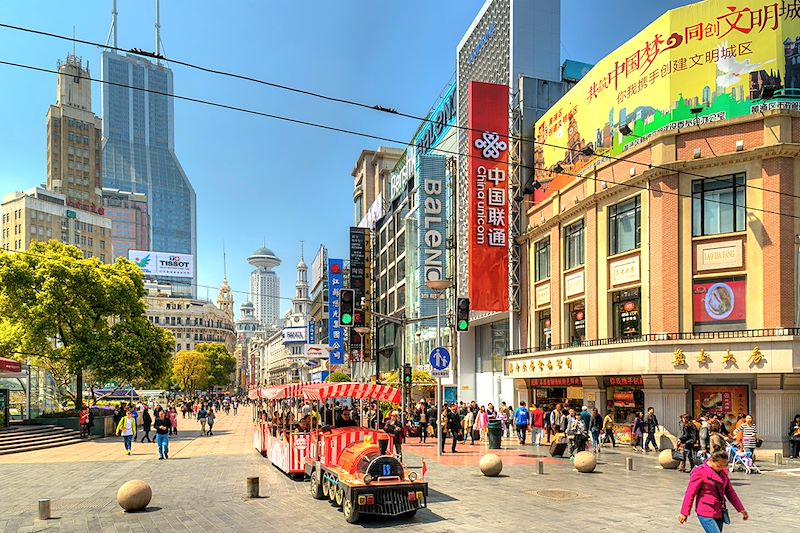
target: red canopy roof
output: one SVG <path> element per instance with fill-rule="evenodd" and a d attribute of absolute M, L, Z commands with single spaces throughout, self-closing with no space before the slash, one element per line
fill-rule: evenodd
<path fill-rule="evenodd" d="M 21 372 L 21 363 L 16 361 L 4 358 L 0 358 L 0 372 L 18 373 Z"/>
<path fill-rule="evenodd" d="M 353 399 L 369 399 L 385 401 L 397 404 L 401 404 L 401 390 L 385 385 L 378 385 L 370 383 L 361 383 L 348 382 L 344 383 L 335 383 L 313 384 L 306 385 L 303 389 L 303 394 L 307 399 L 318 400 L 325 400 L 329 398 L 340 398 L 349 397 Z"/>

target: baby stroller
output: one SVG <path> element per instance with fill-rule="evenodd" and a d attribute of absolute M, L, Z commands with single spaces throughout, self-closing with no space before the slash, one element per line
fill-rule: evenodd
<path fill-rule="evenodd" d="M 728 446 L 729 462 L 729 471 L 733 472 L 738 470 L 743 471 L 748 474 L 757 473 L 761 473 L 759 468 L 754 462 L 751 452 L 747 450 L 741 450 L 735 446 Z"/>

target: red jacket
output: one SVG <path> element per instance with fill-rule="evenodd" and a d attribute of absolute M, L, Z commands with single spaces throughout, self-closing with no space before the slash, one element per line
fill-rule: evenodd
<path fill-rule="evenodd" d="M 531 414 L 533 415 L 532 420 L 532 424 L 534 428 L 544 428 L 544 414 L 541 409 L 537 409 Z"/>
<path fill-rule="evenodd" d="M 696 510 L 698 516 L 717 519 L 722 518 L 725 504 L 725 496 L 730 501 L 737 512 L 742 512 L 744 507 L 732 486 L 726 469 L 719 472 L 714 471 L 706 462 L 692 471 L 690 480 L 685 493 L 680 513 L 685 516 L 690 516 L 693 502 L 697 499 Z"/>

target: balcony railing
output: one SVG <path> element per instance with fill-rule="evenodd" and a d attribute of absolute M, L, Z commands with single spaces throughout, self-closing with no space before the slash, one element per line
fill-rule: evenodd
<path fill-rule="evenodd" d="M 682 341 L 695 340 L 753 338 L 783 336 L 800 336 L 800 328 L 772 328 L 768 329 L 752 329 L 728 331 L 702 332 L 656 333 L 626 338 L 609 338 L 580 341 L 550 345 L 545 347 L 532 347 L 506 351 L 507 356 L 566 349 L 614 345 L 640 342 L 661 341 Z"/>

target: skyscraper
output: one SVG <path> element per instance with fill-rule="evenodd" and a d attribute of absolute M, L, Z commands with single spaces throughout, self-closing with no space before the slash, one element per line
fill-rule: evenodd
<path fill-rule="evenodd" d="M 265 330 L 278 327 L 278 323 L 280 311 L 280 283 L 278 275 L 273 269 L 281 264 L 281 260 L 269 249 L 263 246 L 248 257 L 248 263 L 255 267 L 250 276 L 250 297 L 254 306 L 255 316 Z"/>
<path fill-rule="evenodd" d="M 175 153 L 174 138 L 173 72 L 168 67 L 137 56 L 103 52 L 101 62 L 103 125 L 103 168 L 104 186 L 145 195 L 149 205 L 151 249 L 155 251 L 191 254 L 196 266 L 196 203 L 195 192 Z M 158 277 L 159 281 L 170 282 L 178 291 L 196 293 L 196 267 L 193 278 Z"/>
<path fill-rule="evenodd" d="M 88 62 L 84 68 L 81 57 L 69 54 L 64 62 L 58 61 L 58 70 L 56 104 L 50 106 L 46 116 L 47 126 L 47 190 L 64 194 L 68 206 L 102 214 L 102 190 L 103 184 L 101 150 L 101 119 L 92 112 Z"/>

